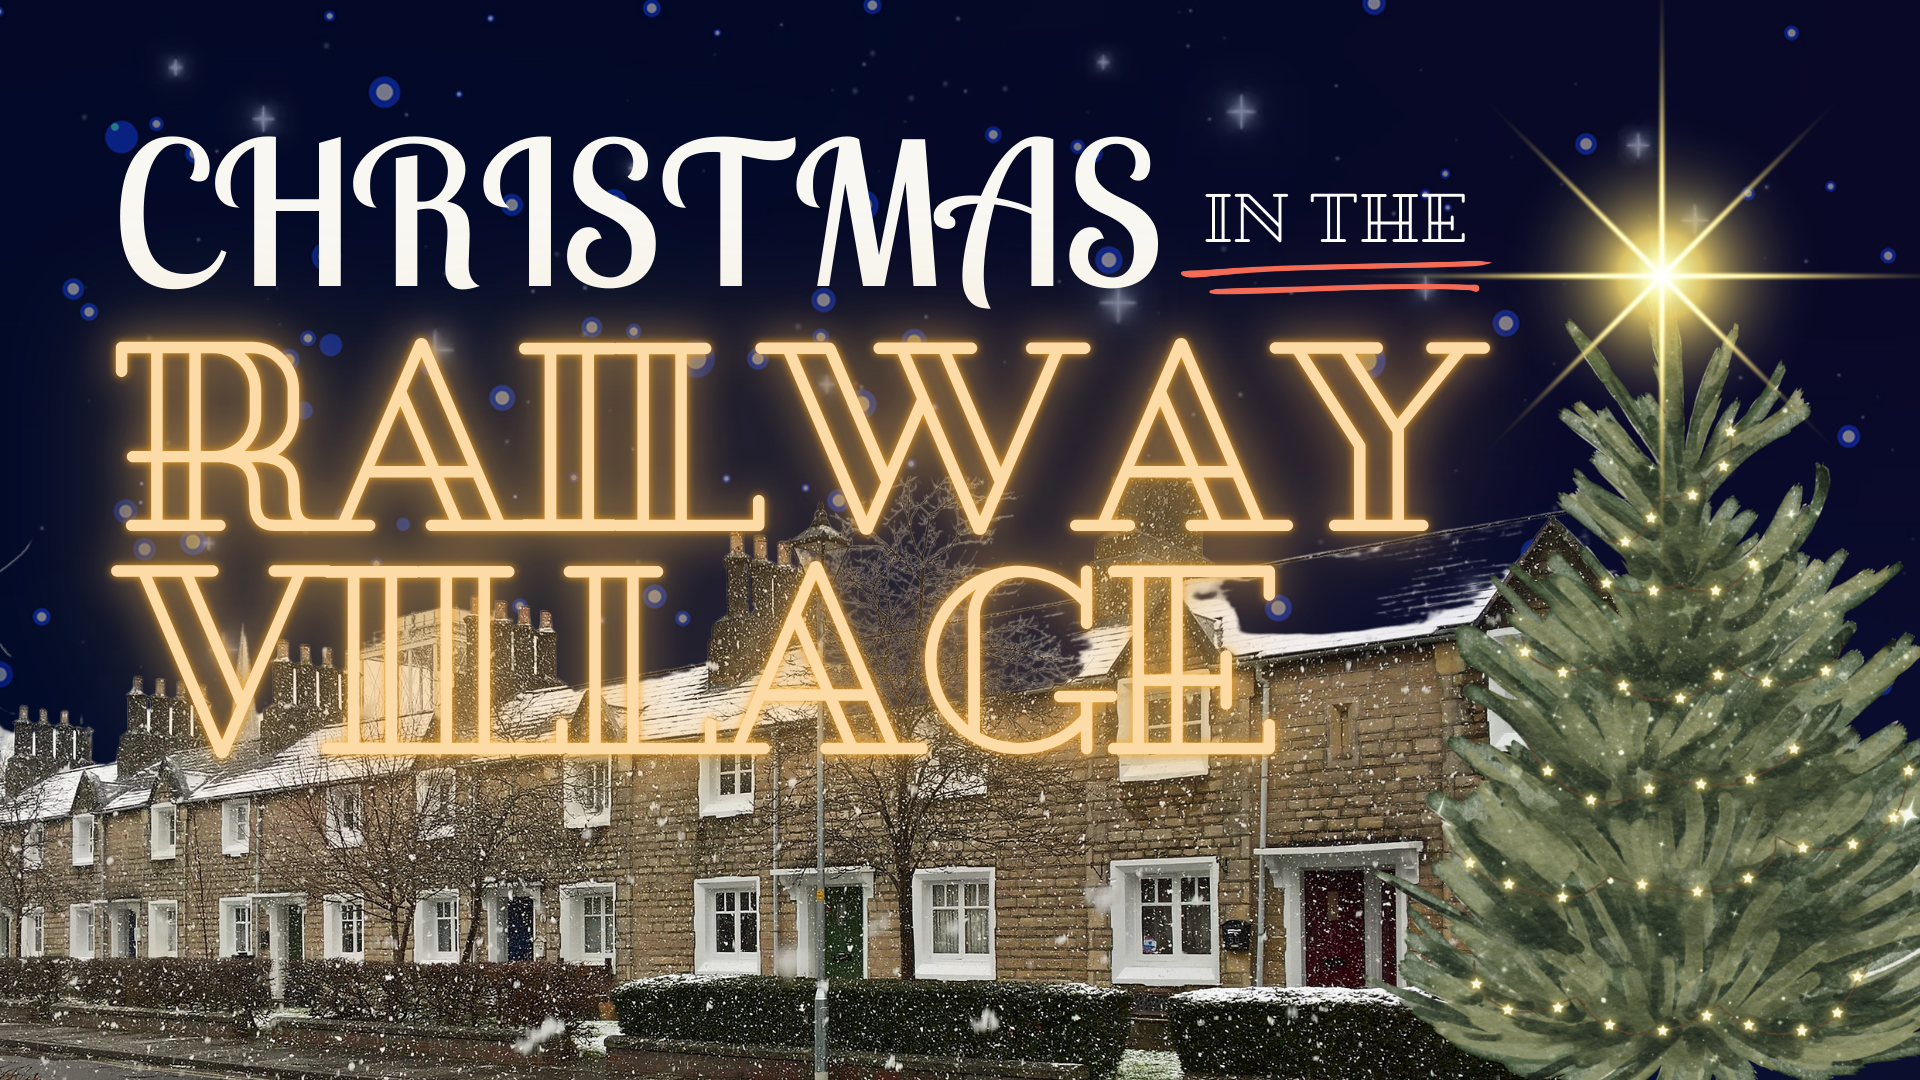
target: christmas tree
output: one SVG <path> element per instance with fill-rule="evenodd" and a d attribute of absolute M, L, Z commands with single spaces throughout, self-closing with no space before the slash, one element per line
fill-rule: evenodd
<path fill-rule="evenodd" d="M 1731 341 L 1714 352 L 1687 417 L 1678 329 L 1654 334 L 1659 395 L 1632 396 L 1590 340 L 1568 327 L 1627 422 L 1579 404 L 1562 419 L 1597 450 L 1592 460 L 1606 486 L 1580 474 L 1561 506 L 1613 550 L 1617 573 L 1587 550 L 1580 568 L 1556 556 L 1546 577 L 1502 584 L 1517 636 L 1460 631 L 1461 653 L 1501 691 L 1471 687 L 1469 697 L 1504 717 L 1524 741 L 1506 752 L 1457 738 L 1451 748 L 1484 778 L 1468 799 L 1429 796 L 1454 853 L 1434 868 L 1458 902 L 1405 889 L 1448 920 L 1444 930 L 1420 915 L 1402 972 L 1414 990 L 1395 991 L 1451 1041 L 1525 1076 L 1579 1078 L 1752 1078 L 1754 1063 L 1802 1078 L 1849 1073 L 1865 1063 L 1920 1053 L 1920 827 L 1913 814 L 1916 753 L 1897 724 L 1863 740 L 1849 723 L 1920 655 L 1906 636 L 1868 660 L 1843 650 L 1854 628 L 1844 615 L 1888 582 L 1897 567 L 1839 579 L 1844 552 L 1822 562 L 1800 552 L 1828 497 L 1829 473 L 1819 467 L 1809 503 L 1792 487 L 1762 532 L 1756 514 L 1715 495 L 1744 461 L 1809 417 L 1798 391 L 1782 401 L 1778 368 L 1749 410 L 1720 401 L 1730 369 Z"/>

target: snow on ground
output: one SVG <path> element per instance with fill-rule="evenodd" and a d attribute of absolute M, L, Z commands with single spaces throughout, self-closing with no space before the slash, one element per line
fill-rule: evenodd
<path fill-rule="evenodd" d="M 620 1026 L 618 1020 L 598 1020 L 585 1022 L 585 1032 L 575 1037 L 575 1046 L 581 1053 L 604 1055 L 606 1037 L 620 1033 Z"/>
<path fill-rule="evenodd" d="M 1117 1074 L 1117 1080 L 1180 1080 L 1182 1072 L 1177 1054 L 1171 1051 L 1157 1051 L 1129 1049 L 1124 1052 Z"/>

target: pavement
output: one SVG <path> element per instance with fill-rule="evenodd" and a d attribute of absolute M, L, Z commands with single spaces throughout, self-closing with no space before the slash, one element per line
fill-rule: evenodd
<path fill-rule="evenodd" d="M 0 1023 L 0 1080 L 10 1072 L 20 1080 L 157 1080 L 179 1076 L 228 1077 L 267 1077 L 276 1080 L 331 1080 L 342 1077 L 370 1080 L 605 1080 L 605 1073 L 596 1057 L 570 1063 L 515 1066 L 354 1050 L 281 1045 L 262 1038 L 148 1033 L 25 1023 Z"/>

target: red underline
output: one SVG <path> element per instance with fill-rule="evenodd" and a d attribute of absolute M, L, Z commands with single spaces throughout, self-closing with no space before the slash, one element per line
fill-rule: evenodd
<path fill-rule="evenodd" d="M 1415 262 L 1338 263 L 1278 265 L 1181 271 L 1182 277 L 1197 278 L 1275 272 L 1345 270 L 1360 269 L 1386 270 L 1391 269 L 1433 269 L 1480 266 L 1489 265 L 1489 261 L 1422 261 Z"/>
<path fill-rule="evenodd" d="M 1476 284 L 1397 284 L 1376 283 L 1370 284 L 1253 287 L 1221 288 L 1208 290 L 1213 295 L 1238 295 L 1317 292 L 1362 291 L 1432 290 L 1478 292 L 1480 287 Z"/>

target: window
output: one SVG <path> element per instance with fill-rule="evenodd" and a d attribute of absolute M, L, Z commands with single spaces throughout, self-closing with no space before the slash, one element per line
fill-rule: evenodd
<path fill-rule="evenodd" d="M 1114 921 L 1113 982 L 1156 985 L 1211 984 L 1219 982 L 1216 942 L 1217 861 L 1212 858 L 1116 861 L 1113 865 L 1114 898 L 1110 916 Z"/>
<path fill-rule="evenodd" d="M 450 769 L 437 769 L 421 773 L 416 779 L 416 809 L 419 826 L 419 835 L 424 838 L 435 839 L 451 837 L 455 830 L 455 773 Z"/>
<path fill-rule="evenodd" d="M 756 877 L 709 879 L 695 882 L 696 942 L 695 971 L 701 973 L 761 973 L 759 922 L 760 880 Z"/>
<path fill-rule="evenodd" d="M 71 819 L 72 866 L 91 866 L 94 862 L 94 816 L 90 814 L 77 814 Z"/>
<path fill-rule="evenodd" d="M 755 782 L 753 757 L 746 755 L 715 755 L 702 757 L 699 799 L 701 816 L 721 817 L 747 814 L 753 811 L 753 795 Z"/>
<path fill-rule="evenodd" d="M 1122 781 L 1143 781 L 1207 775 L 1209 759 L 1204 755 L 1120 755 L 1118 779 Z M 1183 739 L 1190 743 L 1208 741 L 1211 737 L 1211 705 L 1213 691 L 1195 688 L 1185 693 L 1181 718 Z M 1163 688 L 1149 688 L 1146 692 L 1146 742 L 1170 742 L 1173 722 L 1170 692 Z M 1132 679 L 1120 679 L 1118 683 L 1117 717 L 1119 742 L 1132 739 Z"/>
<path fill-rule="evenodd" d="M 356 847 L 362 845 L 364 833 L 362 791 L 358 785 L 344 785 L 330 788 L 327 793 L 328 829 L 327 833 L 330 846 L 337 848 Z"/>
<path fill-rule="evenodd" d="M 612 765 L 609 759 L 571 759 L 566 762 L 563 819 L 563 827 L 571 829 L 578 828 L 604 827 L 610 824 L 610 809 L 612 790 Z"/>
<path fill-rule="evenodd" d="M 148 904 L 148 933 L 149 955 L 155 957 L 178 957 L 178 912 L 177 903 L 173 901 L 155 901 Z"/>
<path fill-rule="evenodd" d="M 69 932 L 68 955 L 75 958 L 90 959 L 94 957 L 94 910 L 92 904 L 76 904 L 69 907 Z"/>
<path fill-rule="evenodd" d="M 252 900 L 248 897 L 231 897 L 220 900 L 220 953 L 221 957 L 250 956 L 254 953 Z"/>
<path fill-rule="evenodd" d="M 44 864 L 45 832 L 45 822 L 35 821 L 28 825 L 23 838 L 22 863 L 22 870 L 40 870 Z"/>
<path fill-rule="evenodd" d="M 460 961 L 464 941 L 460 929 L 460 906 L 457 894 L 446 892 L 425 897 L 418 903 L 415 930 L 415 961 L 422 963 L 451 963 Z"/>
<path fill-rule="evenodd" d="M 337 895 L 326 898 L 323 914 L 323 956 L 328 959 L 365 960 L 366 907 L 363 899 L 353 896 Z"/>
<path fill-rule="evenodd" d="M 45 919 L 44 908 L 27 908 L 21 917 L 21 947 L 20 952 L 22 957 L 36 957 L 44 955 L 45 947 Z"/>
<path fill-rule="evenodd" d="M 173 803 L 154 804 L 149 809 L 150 845 L 150 858 L 156 860 L 173 859 L 177 852 L 177 808 Z"/>
<path fill-rule="evenodd" d="M 615 894 L 612 886 L 595 883 L 584 884 L 562 888 L 562 959 L 570 962 L 589 963 L 606 963 L 614 958 L 616 941 L 614 911 Z"/>
<path fill-rule="evenodd" d="M 917 871 L 914 877 L 915 977 L 958 979 L 993 979 L 995 975 L 994 936 L 994 871 L 990 868 L 953 867 Z"/>
<path fill-rule="evenodd" d="M 251 804 L 249 799 L 231 799 L 222 804 L 221 821 L 222 853 L 229 856 L 242 856 L 250 852 L 251 824 Z"/>

